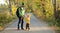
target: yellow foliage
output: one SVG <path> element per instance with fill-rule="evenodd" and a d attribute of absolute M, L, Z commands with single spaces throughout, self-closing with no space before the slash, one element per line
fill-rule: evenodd
<path fill-rule="evenodd" d="M 60 10 L 60 8 L 57 9 Z"/>
<path fill-rule="evenodd" d="M 15 15 L 16 13 L 17 8 L 13 5 L 12 6 L 12 14 Z"/>
<path fill-rule="evenodd" d="M 0 26 L 0 30 L 3 30 L 3 27 Z"/>
<path fill-rule="evenodd" d="M 41 17 L 42 16 L 42 12 L 39 10 L 35 10 L 34 13 L 37 17 Z"/>
<path fill-rule="evenodd" d="M 54 10 L 52 2 L 52 0 L 44 0 L 46 1 L 37 0 L 39 1 L 35 0 L 32 4 L 32 8 L 33 8 L 35 14 L 39 17 L 43 16 L 49 18 L 50 15 L 55 15 L 54 14 Z M 35 5 L 37 5 L 36 2 L 40 4 L 40 7 L 40 8 Z M 43 6 L 45 10 L 45 13 L 43 13 Z M 43 3 L 44 5 L 45 6 L 42 5 Z M 40 1 L 40 3 L 38 2 Z M 39 10 L 36 10 L 37 9 Z M 51 16 L 51 17 L 52 17 L 53 16 Z"/>

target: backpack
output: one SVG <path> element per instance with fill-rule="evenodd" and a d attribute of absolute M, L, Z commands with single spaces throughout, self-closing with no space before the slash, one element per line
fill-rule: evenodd
<path fill-rule="evenodd" d="M 19 16 L 22 16 L 22 10 L 21 6 L 18 10 L 19 12 Z"/>
<path fill-rule="evenodd" d="M 25 12 L 25 10 L 20 7 L 19 7 L 16 12 L 16 14 L 18 17 L 23 16 L 24 16 Z"/>
<path fill-rule="evenodd" d="M 19 13 L 18 8 L 16 12 L 17 17 L 19 17 Z"/>

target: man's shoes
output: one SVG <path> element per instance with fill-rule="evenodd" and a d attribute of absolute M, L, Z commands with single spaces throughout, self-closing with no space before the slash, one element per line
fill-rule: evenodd
<path fill-rule="evenodd" d="M 19 27 L 18 30 L 20 30 Z"/>
<path fill-rule="evenodd" d="M 19 27 L 16 29 L 20 30 Z"/>
<path fill-rule="evenodd" d="M 24 30 L 24 28 L 20 29 L 23 30 Z"/>

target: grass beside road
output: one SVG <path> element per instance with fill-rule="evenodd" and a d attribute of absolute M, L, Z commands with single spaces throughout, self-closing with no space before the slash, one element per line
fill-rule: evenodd
<path fill-rule="evenodd" d="M 16 19 L 16 16 L 9 15 L 11 14 L 7 11 L 3 11 L 5 12 L 0 12 L 0 31 L 3 30 L 6 25 L 15 19 Z"/>

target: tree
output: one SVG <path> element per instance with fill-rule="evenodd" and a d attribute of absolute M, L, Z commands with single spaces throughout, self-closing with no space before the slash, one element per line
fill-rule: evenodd
<path fill-rule="evenodd" d="M 9 0 L 9 8 L 11 14 L 12 11 L 12 0 Z"/>

